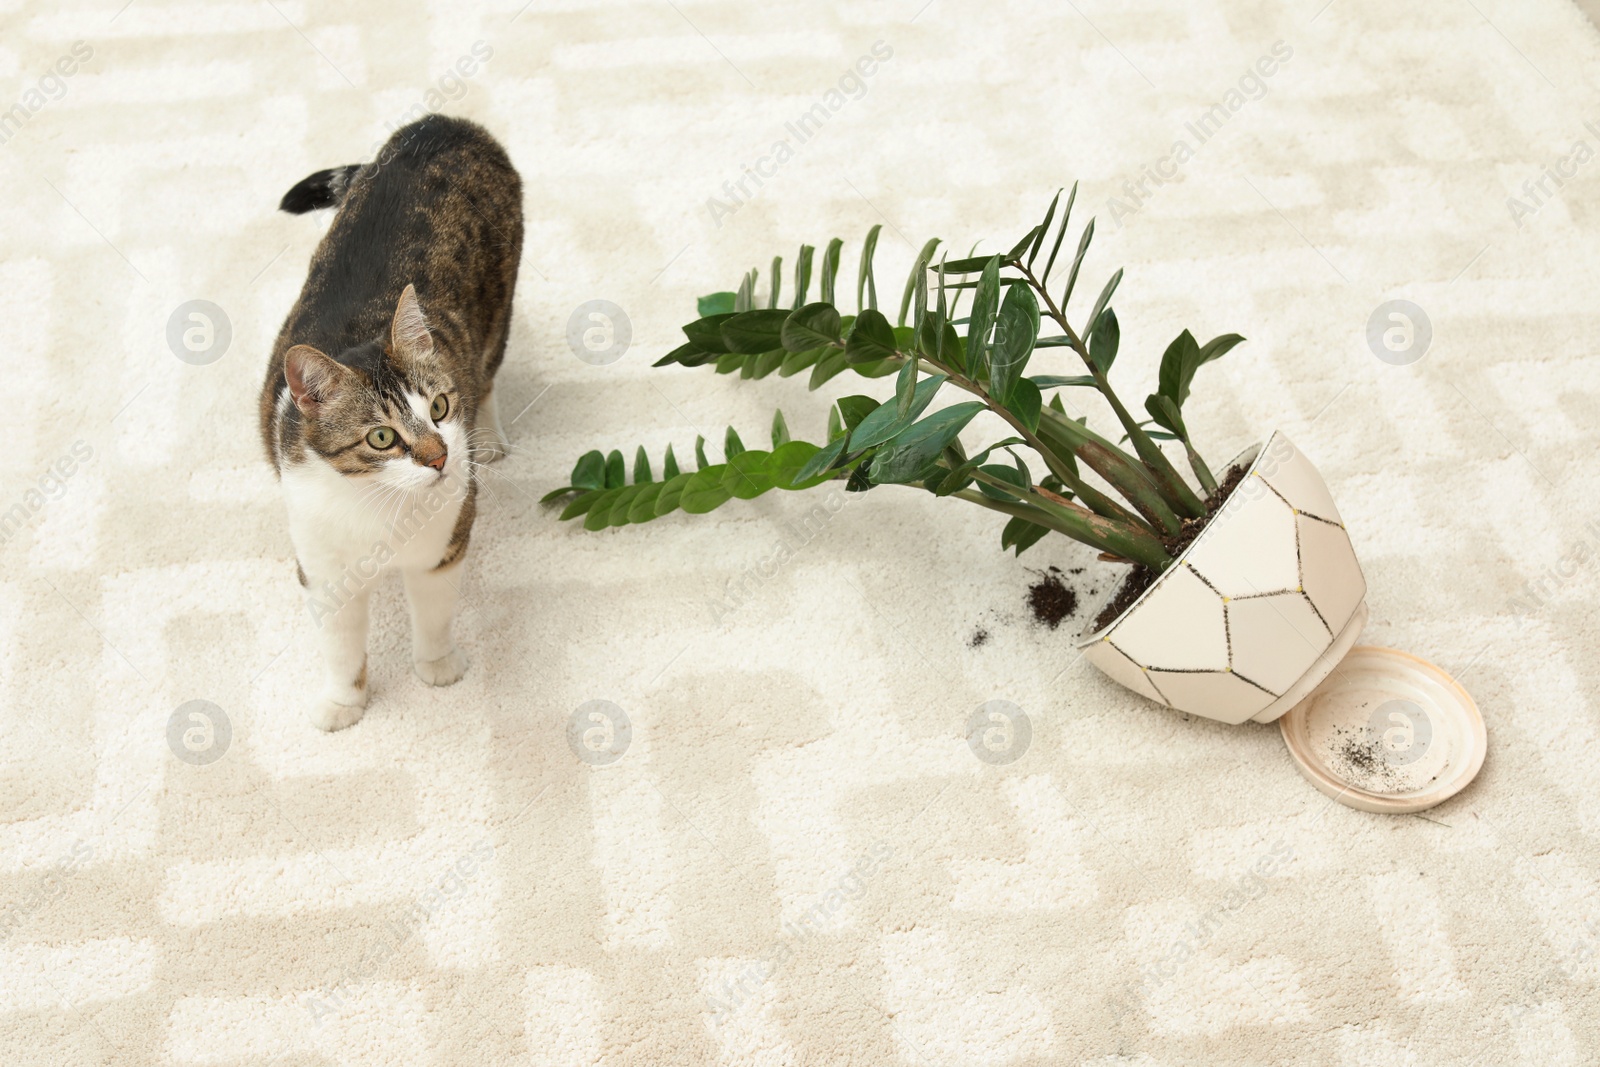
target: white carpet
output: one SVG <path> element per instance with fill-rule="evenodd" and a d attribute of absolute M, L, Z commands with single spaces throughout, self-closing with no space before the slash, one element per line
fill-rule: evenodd
<path fill-rule="evenodd" d="M 1600 728 L 1596 612 L 1600 167 L 1587 158 L 1535 205 L 1523 187 L 1600 134 L 1600 35 L 1568 0 L 1381 0 L 754 3 L 574 0 L 492 4 L 118 1 L 62 5 L 0 3 L 0 110 L 23 104 L 0 146 L 6 509 L 27 512 L 0 550 L 0 1062 L 7 1064 L 1328 1064 L 1585 1064 L 1600 1058 Z M 788 525 L 828 496 L 778 495 L 596 536 L 536 505 L 589 447 L 690 447 L 731 423 L 757 444 L 778 404 L 798 436 L 818 439 L 829 397 L 863 390 L 859 380 L 738 382 L 703 370 L 650 369 L 702 294 L 807 241 L 845 235 L 847 275 L 866 228 L 884 222 L 879 286 L 893 296 L 924 237 L 1005 248 L 1073 178 L 1101 222 L 1087 286 L 1123 265 L 1121 383 L 1137 402 L 1176 331 L 1245 333 L 1251 341 L 1201 373 L 1189 414 L 1198 442 L 1218 461 L 1279 426 L 1321 466 L 1365 564 L 1372 615 L 1365 640 L 1429 657 L 1465 682 L 1489 723 L 1490 756 L 1476 784 L 1424 818 L 1371 816 L 1328 803 L 1295 773 L 1276 729 L 1185 721 L 1077 666 L 1067 638 L 1026 618 L 1030 567 L 1081 567 L 1082 617 L 1108 572 L 1070 542 L 1004 557 L 989 512 L 891 487 L 852 497 L 809 539 Z M 254 425 L 263 360 L 326 219 L 275 214 L 278 196 L 312 169 L 358 161 L 429 93 L 502 136 L 528 187 L 526 259 L 500 401 L 516 445 L 480 507 L 458 635 L 474 666 L 456 688 L 429 692 L 411 676 L 399 589 L 379 597 L 372 649 L 375 700 L 359 727 L 327 737 L 302 716 L 316 676 L 281 507 Z M 719 228 L 706 208 L 881 40 L 893 53 Z M 1030 716 L 1032 743 L 1016 763 L 981 763 L 963 739 L 967 717 L 989 699 L 1013 700 Z M 1413 366 L 1380 363 L 1364 338 L 1374 308 L 1399 297 L 1427 310 L 1433 343 Z M 564 336 L 575 307 L 601 298 L 627 310 L 633 347 L 608 367 L 576 359 Z M 569 717 L 590 699 L 625 709 L 632 743 L 611 765 L 581 762 L 566 742 Z M 168 318 L 195 298 L 224 309 L 230 346 L 208 366 L 174 358 Z M 1117 228 L 1107 203 L 1182 137 L 1195 153 Z M 1292 51 L 1202 144 L 1188 131 L 1281 41 Z M 718 619 L 716 597 L 754 570 L 751 599 Z M 92 53 L 59 82 L 40 78 L 81 39 Z M 446 75 L 478 42 L 493 52 L 467 78 Z M 178 719 L 190 700 L 212 701 L 226 720 Z M 71 473 L 28 495 L 63 456 Z M 1514 222 L 1508 195 L 1538 209 Z"/>

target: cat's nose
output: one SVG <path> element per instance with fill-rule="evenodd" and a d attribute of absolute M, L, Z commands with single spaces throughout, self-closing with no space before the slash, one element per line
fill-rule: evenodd
<path fill-rule="evenodd" d="M 412 454 L 415 461 L 422 465 L 442 472 L 448 453 L 447 447 L 441 437 L 436 434 L 427 434 L 412 447 Z"/>

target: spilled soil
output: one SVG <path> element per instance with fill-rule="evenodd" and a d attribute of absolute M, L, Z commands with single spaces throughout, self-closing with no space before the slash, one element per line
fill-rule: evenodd
<path fill-rule="evenodd" d="M 1074 613 L 1078 603 L 1077 593 L 1062 581 L 1062 573 L 1059 568 L 1053 566 L 1040 573 L 1039 579 L 1030 586 L 1027 601 L 1034 620 L 1054 630 L 1059 627 L 1060 623 Z"/>

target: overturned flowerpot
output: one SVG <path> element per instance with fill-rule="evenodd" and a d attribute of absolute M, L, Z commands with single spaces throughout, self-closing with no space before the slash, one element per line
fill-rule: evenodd
<path fill-rule="evenodd" d="M 1245 451 L 1229 468 L 1247 465 L 1245 476 L 1202 531 L 1137 599 L 1108 624 L 1079 638 L 1078 647 L 1097 668 L 1121 685 L 1176 710 L 1232 724 L 1274 721 L 1314 690 L 1355 643 L 1367 618 L 1365 581 L 1344 525 L 1324 482 L 1310 461 L 1283 434 L 1274 432 L 1265 445 Z"/>

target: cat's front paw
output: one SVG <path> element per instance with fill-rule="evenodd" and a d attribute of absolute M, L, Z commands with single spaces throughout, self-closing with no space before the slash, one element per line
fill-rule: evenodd
<path fill-rule="evenodd" d="M 468 667 L 468 661 L 459 650 L 453 650 L 444 656 L 428 661 L 414 661 L 414 668 L 417 675 L 427 684 L 440 687 L 452 685 L 462 677 Z"/>
<path fill-rule="evenodd" d="M 319 698 L 310 709 L 309 716 L 312 723 L 319 729 L 326 732 L 333 732 L 344 729 L 357 723 L 364 716 L 365 706 L 343 704 L 327 698 Z"/>

